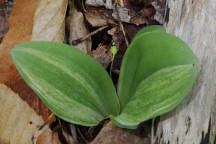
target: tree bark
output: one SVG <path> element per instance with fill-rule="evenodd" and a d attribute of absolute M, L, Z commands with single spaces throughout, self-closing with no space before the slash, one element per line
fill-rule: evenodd
<path fill-rule="evenodd" d="M 174 34 L 182 39 L 190 46 L 197 57 L 199 62 L 199 74 L 196 82 L 190 94 L 186 98 L 175 110 L 170 113 L 161 117 L 159 122 L 156 128 L 156 135 L 154 138 L 154 143 L 157 144 L 216 144 L 216 0 L 167 0 L 167 6 L 166 13 L 167 17 L 165 26 L 168 32 Z"/>

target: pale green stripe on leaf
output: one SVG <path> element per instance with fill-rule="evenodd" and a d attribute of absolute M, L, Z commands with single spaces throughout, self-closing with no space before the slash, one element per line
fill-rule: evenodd
<path fill-rule="evenodd" d="M 43 79 L 41 79 L 34 75 L 29 69 L 22 66 L 22 73 L 25 74 L 28 80 L 28 83 L 32 89 L 38 93 L 39 95 L 43 95 L 41 98 L 47 105 L 51 110 L 55 112 L 56 115 L 60 117 L 69 122 L 88 126 L 97 125 L 100 121 L 104 119 L 103 115 L 102 115 L 94 110 L 96 109 L 92 109 L 92 107 L 88 107 L 87 104 L 83 104 L 79 102 L 75 101 L 64 94 L 58 89 L 54 87 Z M 17 61 L 17 65 L 21 65 L 18 63 Z M 41 87 L 44 86 L 45 84 L 45 87 Z M 80 114 L 82 113 L 83 115 Z"/>
<path fill-rule="evenodd" d="M 96 93 L 94 88 L 92 87 L 94 84 L 91 85 L 87 80 L 86 78 L 88 74 L 89 73 L 87 73 L 83 71 L 81 72 L 82 71 L 77 72 L 78 69 L 79 71 L 79 67 L 76 67 L 76 65 L 73 65 L 73 69 L 68 68 L 71 67 L 68 65 L 63 61 L 57 57 L 54 56 L 48 53 L 43 53 L 39 51 L 34 49 L 23 48 L 19 51 L 21 51 L 27 54 L 25 55 L 30 55 L 38 57 L 38 59 L 40 59 L 46 62 L 60 69 L 66 74 L 70 76 L 70 78 L 74 79 L 77 83 L 80 83 L 82 87 L 86 90 L 88 94 L 88 98 L 85 100 L 88 100 L 95 103 L 95 106 L 99 109 L 97 110 L 102 111 L 103 114 L 108 115 L 107 111 L 104 107 L 99 99 L 100 99 L 100 96 Z M 87 75 L 86 76 L 84 79 L 83 75 Z"/>
<path fill-rule="evenodd" d="M 133 40 L 126 52 L 122 63 L 121 70 L 118 83 L 118 93 L 120 101 L 121 107 L 121 112 L 129 101 L 131 97 L 136 91 L 140 83 L 152 74 L 157 71 L 164 68 L 169 67 L 188 64 L 194 64 L 195 69 L 197 69 L 197 62 L 196 58 L 190 48 L 183 41 L 176 37 L 171 35 L 164 32 L 152 32 L 148 32 L 137 37 Z"/>
<path fill-rule="evenodd" d="M 11 53 L 15 63 L 20 73 L 26 81 L 40 97 L 47 106 L 57 115 L 64 120 L 77 124 L 88 126 L 96 125 L 102 120 L 110 115 L 118 115 L 120 110 L 118 98 L 111 80 L 102 66 L 90 57 L 78 50 L 67 45 L 53 42 L 28 42 L 23 44 L 22 44 L 13 49 Z"/>
<path fill-rule="evenodd" d="M 165 113 L 171 110 L 182 101 L 182 100 L 191 89 L 196 76 L 196 67 L 191 64 L 183 65 L 164 68 L 154 73 L 150 76 L 141 82 L 137 88 L 135 94 L 132 96 L 120 115 L 114 118 L 114 122 L 119 125 L 122 125 L 122 127 L 133 128 L 138 124 L 144 121 L 155 117 Z"/>

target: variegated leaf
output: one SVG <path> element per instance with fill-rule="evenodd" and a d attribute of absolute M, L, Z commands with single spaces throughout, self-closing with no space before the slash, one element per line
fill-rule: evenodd
<path fill-rule="evenodd" d="M 196 76 L 195 74 L 196 72 L 195 66 L 191 64 L 186 65 L 182 65 L 165 68 L 158 71 L 154 73 L 150 76 L 141 82 L 140 83 L 137 88 L 136 91 L 124 108 L 120 115 L 113 119 L 117 125 L 121 127 L 130 128 L 136 128 L 140 122 L 148 120 L 155 117 L 163 114 L 173 109 L 177 105 L 181 102 L 188 92 L 191 89 Z"/>
<path fill-rule="evenodd" d="M 61 118 L 69 122 L 82 125 L 89 126 L 97 125 L 102 120 L 110 115 L 119 115 L 119 102 L 112 82 L 107 73 L 102 66 L 90 57 L 79 50 L 64 44 L 53 42 L 27 42 L 14 48 L 11 53 L 18 70 L 24 79 L 32 89 L 36 92 L 51 111 Z"/>
<path fill-rule="evenodd" d="M 190 90 L 197 74 L 197 62 L 196 58 L 193 53 L 187 45 L 181 40 L 176 37 L 166 33 L 162 32 L 156 30 L 151 32 L 144 32 L 136 36 L 130 45 L 124 57 L 121 69 L 119 81 L 118 86 L 118 94 L 120 101 L 121 109 L 121 113 L 120 117 L 114 118 L 114 122 L 122 127 L 133 128 L 143 121 L 154 117 L 161 114 L 169 111 L 175 107 L 185 96 Z M 183 85 L 182 89 L 174 88 L 172 83 L 176 82 L 175 80 L 166 85 L 166 91 L 163 89 L 157 89 L 157 96 L 152 96 L 152 94 L 145 95 L 145 92 L 137 97 L 137 91 L 140 91 L 140 87 L 141 83 L 145 81 L 145 86 L 152 85 L 159 88 L 161 84 L 159 82 L 162 69 L 172 70 L 172 68 L 180 65 L 192 65 L 191 69 L 188 70 L 183 68 L 184 69 L 177 68 L 182 71 L 182 77 L 187 76 L 184 74 L 191 75 L 185 80 L 176 84 L 177 85 Z M 167 97 L 167 103 L 163 105 L 168 105 L 170 104 L 169 100 L 173 98 L 169 97 L 172 89 L 172 94 L 179 91 L 183 94 L 176 95 L 176 100 L 171 106 L 164 110 L 160 111 L 160 109 L 164 106 L 159 102 L 164 103 L 164 100 L 158 100 Z M 162 107 L 158 107 L 158 113 L 149 113 L 148 109 L 153 109 L 156 103 Z M 176 73 L 172 75 L 168 75 L 171 80 L 180 75 Z M 151 105 L 146 106 L 145 103 L 150 103 L 151 99 Z M 141 114 L 140 111 L 147 112 Z M 138 104 L 141 106 L 137 109 Z M 153 75 L 157 72 L 157 76 Z M 135 124 L 131 124 L 133 120 Z M 147 80 L 152 78 L 152 81 Z M 128 117 L 123 117 L 128 114 Z M 129 108 L 131 111 L 127 112 Z M 164 77 L 166 75 L 163 73 Z M 169 74 L 169 71 L 166 72 Z"/>

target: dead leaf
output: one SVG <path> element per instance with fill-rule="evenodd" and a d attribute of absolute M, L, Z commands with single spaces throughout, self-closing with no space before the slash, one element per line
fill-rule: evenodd
<path fill-rule="evenodd" d="M 117 7 L 120 19 L 122 22 L 130 23 L 130 19 L 133 17 L 130 15 L 130 10 L 128 8 L 119 6 L 118 4 Z M 112 15 L 114 19 L 118 20 L 117 13 L 115 9 L 113 9 L 113 14 Z"/>
<path fill-rule="evenodd" d="M 14 47 L 16 45 L 31 40 L 31 36 L 33 25 L 33 18 L 39 1 L 31 0 L 17 0 L 11 15 L 9 19 L 9 29 L 10 29 L 6 35 L 5 35 L 3 40 L 0 46 L 0 83 L 4 83 L 21 96 L 21 98 L 27 102 L 37 113 L 43 116 L 43 117 L 45 121 L 50 113 L 50 112 L 35 93 L 26 85 L 24 81 L 19 74 L 14 64 L 10 54 L 10 49 Z M 25 7 L 25 9 L 22 8 Z"/>
<path fill-rule="evenodd" d="M 59 0 L 55 1 L 45 0 L 41 1 L 35 0 L 17 0 L 11 16 L 9 22 L 9 32 L 5 36 L 0 47 L 0 82 L 5 83 L 21 96 L 21 98 L 29 104 L 38 114 L 43 116 L 44 120 L 46 120 L 50 113 L 50 112 L 35 93 L 27 86 L 17 71 L 10 55 L 10 49 L 16 45 L 27 41 L 34 40 L 50 40 L 62 42 L 64 38 L 64 25 L 65 25 L 64 21 L 66 10 L 67 4 L 67 0 Z"/>
<path fill-rule="evenodd" d="M 85 16 L 88 22 L 94 27 L 98 27 L 107 25 L 111 24 L 113 25 L 117 25 L 113 19 L 112 18 L 112 12 L 108 10 L 104 9 L 88 9 L 88 10 L 85 14 Z"/>
<path fill-rule="evenodd" d="M 107 46 L 99 44 L 99 46 L 95 49 L 97 50 L 94 50 L 89 54 L 97 61 L 106 69 L 108 67 L 112 60 L 112 51 L 111 53 L 110 48 L 107 47 Z"/>
<path fill-rule="evenodd" d="M 134 16 L 134 17 L 130 19 L 130 23 L 132 23 L 138 25 L 144 24 L 148 24 L 148 20 L 145 18 L 138 16 Z"/>
<path fill-rule="evenodd" d="M 23 79 L 19 79 L 17 80 L 16 80 L 10 83 L 7 83 L 7 86 L 11 88 L 15 93 L 19 94 L 20 97 L 29 104 L 30 107 L 34 109 L 37 114 L 42 116 L 44 120 L 48 120 L 47 119 L 51 113 L 51 112 L 40 99 L 34 91 L 27 85 Z"/>
<path fill-rule="evenodd" d="M 31 144 L 32 142 L 32 138 L 35 133 L 40 126 L 44 123 L 43 119 L 34 112 L 34 110 L 29 107 L 27 103 L 26 103 L 20 98 L 18 94 L 16 94 L 10 89 L 4 85 L 0 83 L 0 143 L 21 144 Z"/>
<path fill-rule="evenodd" d="M 134 24 L 138 25 L 145 24 L 155 24 L 153 20 L 154 19 L 155 11 L 151 4 L 153 0 L 118 0 L 117 9 L 116 11 L 115 7 L 115 3 L 113 3 L 108 0 L 105 1 L 101 0 L 86 0 L 86 3 L 89 7 L 89 5 L 93 7 L 98 6 L 104 6 L 108 9 L 112 9 L 112 15 L 113 19 L 118 20 L 120 19 L 122 22 Z M 91 25 L 95 23 L 92 19 L 91 22 L 89 19 Z M 119 17 L 118 19 L 117 11 L 118 9 Z M 100 10 L 104 8 L 97 8 L 98 11 L 98 9 Z M 163 2 L 157 1 L 157 3 L 161 3 Z M 98 16 L 94 16 L 97 18 L 98 20 Z M 157 11 L 156 16 L 158 13 Z M 166 0 L 161 0 L 164 1 Z"/>
<path fill-rule="evenodd" d="M 86 0 L 86 4 L 89 5 L 99 7 L 100 6 L 104 6 L 108 9 L 112 9 L 113 8 L 113 4 L 112 0 L 108 0 L 104 1 L 105 0 Z"/>
<path fill-rule="evenodd" d="M 47 0 L 41 0 L 39 5 L 35 13 L 34 18 L 34 23 L 32 36 L 32 40 L 37 41 L 52 41 L 63 42 L 64 38 L 65 28 L 65 17 L 67 6 L 68 0 L 51 0 L 53 1 Z"/>
<path fill-rule="evenodd" d="M 105 7 L 105 8 L 113 10 L 112 16 L 117 20 L 118 19 L 115 11 L 114 5 L 114 1 L 112 0 L 86 0 L 85 4 L 89 6 L 100 7 Z M 118 5 L 119 14 L 121 19 L 121 21 L 126 22 L 130 22 L 130 18 L 131 18 L 129 14 L 129 9 L 125 7 L 124 6 L 125 0 L 124 1 L 122 0 L 118 0 L 119 7 Z"/>
<path fill-rule="evenodd" d="M 149 144 L 149 142 L 147 142 L 147 139 L 144 139 L 134 135 L 116 126 L 111 122 L 110 122 L 106 125 L 105 125 L 97 136 L 90 144 Z"/>
<path fill-rule="evenodd" d="M 13 63 L 12 59 L 10 55 L 10 49 L 19 44 L 31 40 L 31 36 L 33 25 L 33 21 L 34 13 L 37 7 L 37 5 L 39 1 L 33 0 L 16 0 L 16 4 L 13 9 L 12 13 L 9 19 L 9 30 L 7 34 L 4 37 L 0 46 L 0 82 L 5 83 L 12 82 L 18 78 L 20 78 L 20 76 Z"/>
<path fill-rule="evenodd" d="M 10 53 L 10 49 L 19 44 L 24 42 L 29 41 L 33 38 L 33 40 L 57 40 L 62 41 L 64 36 L 63 32 L 61 32 L 64 24 L 62 19 L 64 19 L 65 12 L 66 10 L 67 0 L 57 0 L 57 2 L 48 0 L 44 0 L 40 2 L 39 0 L 16 0 L 16 4 L 9 19 L 9 31 L 5 36 L 0 46 L 0 82 L 5 83 L 12 82 L 15 80 L 21 78 L 15 67 L 11 58 Z M 52 16 L 54 13 L 56 17 L 50 19 L 46 17 Z M 58 31 L 53 30 L 54 27 Z M 52 14 L 43 13 L 48 12 Z"/>
<path fill-rule="evenodd" d="M 149 7 L 145 8 L 143 8 L 137 13 L 143 17 L 146 17 L 150 18 L 150 17 L 155 15 L 155 9 L 152 7 L 147 8 Z"/>
<path fill-rule="evenodd" d="M 166 3 L 166 0 L 159 0 L 161 1 L 156 1 L 152 2 L 152 4 L 154 7 L 156 11 L 156 14 L 154 15 L 154 19 L 160 23 L 161 24 L 163 24 L 165 19 L 166 14 L 165 9 L 166 5 L 165 7 Z"/>
<path fill-rule="evenodd" d="M 58 133 L 56 132 L 54 132 L 49 129 L 48 130 L 41 134 L 37 139 L 37 140 L 36 144 L 61 144 L 60 140 L 58 138 Z"/>
<path fill-rule="evenodd" d="M 108 34 L 113 36 L 115 33 L 119 32 L 119 28 L 117 27 L 113 27 L 112 29 L 108 30 L 107 34 L 108 32 Z"/>
<path fill-rule="evenodd" d="M 142 25 L 138 26 L 131 24 L 124 24 L 124 27 L 128 37 L 129 41 L 132 41 L 134 37 L 137 33 L 137 32 L 146 26 Z"/>
<path fill-rule="evenodd" d="M 76 40 L 85 36 L 89 33 L 85 25 L 85 23 L 83 15 L 81 12 L 78 12 L 74 5 L 74 3 L 73 1 L 69 1 L 70 11 L 69 13 L 69 17 L 67 19 L 68 28 L 70 32 L 69 33 L 69 40 L 68 40 L 70 45 L 72 45 L 72 41 Z M 90 38 L 82 42 L 75 46 L 74 47 L 81 50 L 86 53 L 89 53 L 87 52 L 91 51 L 91 47 L 92 43 Z"/>

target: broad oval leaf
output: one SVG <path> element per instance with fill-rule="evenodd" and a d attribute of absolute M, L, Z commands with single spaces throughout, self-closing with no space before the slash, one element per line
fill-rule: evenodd
<path fill-rule="evenodd" d="M 118 115 L 120 110 L 119 105 L 119 101 L 112 82 L 104 68 L 89 56 L 78 50 L 70 46 L 64 44 L 53 42 L 28 42 L 23 44 L 19 45 L 12 49 L 11 54 L 18 70 L 24 79 L 28 84 L 39 96 L 51 111 L 61 118 L 69 122 L 86 126 L 90 126 L 97 125 L 102 120 L 110 115 Z"/>
<path fill-rule="evenodd" d="M 134 39 L 139 36 L 150 32 L 166 32 L 165 28 L 161 26 L 157 25 L 151 25 L 153 26 L 148 26 L 142 29 L 136 34 Z"/>
<path fill-rule="evenodd" d="M 121 112 L 120 116 L 113 119 L 116 124 L 122 126 L 120 127 L 134 128 L 141 122 L 159 115 L 163 113 L 167 112 L 174 108 L 183 98 L 187 94 L 191 88 L 197 74 L 197 62 L 196 58 L 191 50 L 183 41 L 176 37 L 166 33 L 162 32 L 155 31 L 141 34 L 134 39 L 125 54 L 122 65 L 120 75 L 118 86 L 118 95 L 120 100 Z M 187 80 L 182 81 L 177 85 L 182 85 L 181 89 L 176 87 L 172 88 L 172 85 L 177 81 L 169 81 L 170 85 L 166 85 L 166 89 L 173 89 L 173 93 L 180 91 L 181 94 L 177 95 L 176 101 L 172 105 L 166 109 L 162 109 L 163 106 L 162 103 L 165 103 L 165 99 L 160 101 L 162 98 L 167 97 L 167 103 L 170 98 L 169 90 L 165 91 L 162 89 L 155 89 L 157 95 L 153 95 L 144 93 L 137 96 L 137 91 L 141 91 L 141 83 L 145 81 L 145 86 L 152 85 L 156 87 L 160 87 L 158 80 L 160 79 L 161 71 L 166 68 L 172 70 L 173 67 L 181 65 L 190 65 L 192 70 L 186 71 L 188 69 L 179 69 L 184 71 L 181 77 L 184 77 L 184 73 L 188 75 Z M 152 110 L 156 103 L 162 107 L 158 107 L 158 113 L 152 112 L 150 115 L 148 109 Z M 147 108 L 144 103 L 151 103 Z M 155 81 L 147 81 L 147 79 L 151 79 L 151 78 Z M 146 112 L 146 114 L 142 113 L 141 115 L 140 111 Z M 169 79 L 175 79 L 175 75 L 171 76 L 174 77 Z M 150 99 L 153 103 L 149 102 Z M 156 72 L 157 76 L 154 75 Z M 169 103 L 163 104 L 168 105 Z M 159 93 L 164 93 L 163 95 Z M 129 113 L 129 108 L 131 110 Z M 143 102 L 143 106 L 141 105 Z M 127 117 L 124 115 L 128 115 Z"/>
<path fill-rule="evenodd" d="M 182 65 L 164 68 L 154 73 L 141 82 L 137 88 L 135 93 L 130 100 L 126 105 L 121 114 L 113 119 L 117 125 L 121 127 L 128 128 L 136 128 L 140 122 L 150 119 L 163 114 L 171 110 L 182 101 L 184 97 L 192 87 L 194 81 L 196 76 L 193 74 L 197 72 L 192 63 L 187 65 Z"/>

